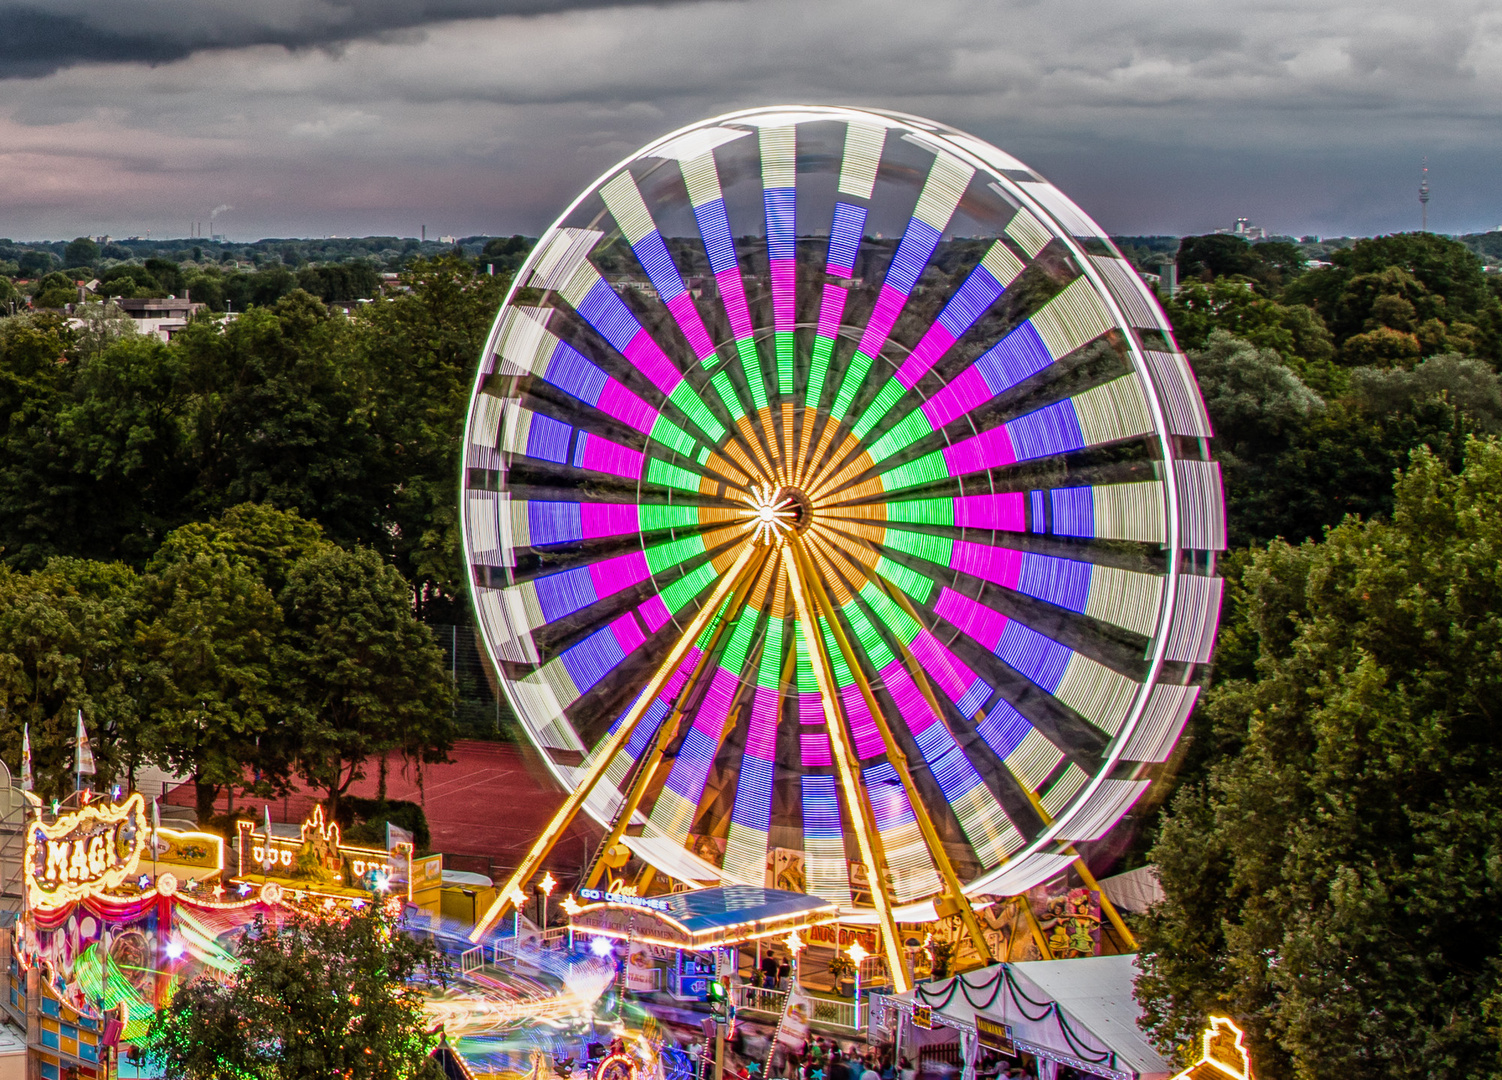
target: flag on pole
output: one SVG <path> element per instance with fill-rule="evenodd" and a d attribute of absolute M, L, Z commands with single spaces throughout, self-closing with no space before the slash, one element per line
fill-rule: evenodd
<path fill-rule="evenodd" d="M 272 833 L 269 803 L 263 806 L 264 814 L 264 826 L 266 838 L 263 864 L 265 871 L 269 873 L 275 858 L 273 853 L 271 841 Z"/>
<path fill-rule="evenodd" d="M 152 819 L 153 835 L 160 830 L 160 813 L 158 801 L 153 798 L 152 805 Z"/>
<path fill-rule="evenodd" d="M 415 839 L 412 832 L 397 826 L 387 820 L 386 825 L 386 847 L 388 852 L 394 850 L 398 844 L 405 844 L 415 849 Z"/>
<path fill-rule="evenodd" d="M 23 740 L 21 770 L 21 786 L 23 791 L 34 791 L 34 784 L 32 765 L 32 756 L 29 741 L 29 725 L 23 725 Z"/>
<path fill-rule="evenodd" d="M 87 775 L 92 776 L 96 774 L 95 762 L 82 718 L 81 708 L 77 714 L 77 728 L 75 744 L 75 771 L 78 776 Z"/>

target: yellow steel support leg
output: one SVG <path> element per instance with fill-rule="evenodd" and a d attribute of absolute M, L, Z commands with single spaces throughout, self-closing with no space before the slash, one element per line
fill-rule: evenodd
<path fill-rule="evenodd" d="M 821 608 L 882 739 L 886 754 L 907 792 L 919 829 L 929 853 L 939 872 L 947 893 L 953 900 L 983 964 L 990 962 L 992 958 L 979 922 L 965 895 L 924 802 L 918 797 L 905 752 L 900 748 L 880 706 L 874 696 L 847 635 L 836 617 L 833 605 L 804 553 L 800 550 L 815 600 Z M 930 694 L 929 703 L 936 716 L 942 719 L 942 713 Z M 920 691 L 926 688 L 926 682 L 919 682 Z M 921 667 L 914 673 L 921 679 Z"/>
<path fill-rule="evenodd" d="M 810 654 L 830 735 L 831 746 L 860 851 L 873 883 L 872 892 L 882 930 L 883 943 L 895 990 L 900 993 L 908 989 L 907 973 L 902 963 L 897 930 L 887 889 L 884 863 L 878 861 L 873 839 L 876 830 L 863 789 L 856 781 L 853 750 L 842 722 L 834 681 L 803 574 L 797 557 L 785 560 L 791 590 Z M 797 547 L 796 537 L 789 542 L 789 547 Z"/>
<path fill-rule="evenodd" d="M 749 541 L 744 543 L 741 552 L 652 677 L 615 732 L 601 745 L 593 762 L 529 851 L 490 907 L 476 924 L 470 936 L 470 941 L 479 941 L 505 913 L 513 895 L 531 878 L 580 809 L 618 751 L 625 743 L 641 718 L 729 592 L 736 587 L 751 567 L 760 549 Z"/>
<path fill-rule="evenodd" d="M 664 722 L 641 764 L 625 802 L 600 850 L 602 855 L 620 841 L 646 792 L 668 748 L 677 737 L 685 715 L 680 703 Z M 733 604 L 727 608 L 703 654 L 678 696 L 679 703 L 685 702 L 707 668 L 719 638 L 733 621 L 740 604 Z M 597 858 L 584 884 L 588 888 L 595 887 L 606 868 L 602 858 Z M 741 605 L 750 592 L 743 589 L 738 595 Z"/>

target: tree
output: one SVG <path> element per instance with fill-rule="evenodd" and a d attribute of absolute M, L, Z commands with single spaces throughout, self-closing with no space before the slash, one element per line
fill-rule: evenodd
<path fill-rule="evenodd" d="M 130 772 L 140 760 L 145 721 L 140 703 L 144 662 L 132 643 L 132 628 L 141 614 L 139 581 L 127 566 L 57 558 L 32 574 L 0 570 L 0 748 L 19 776 L 23 724 L 29 726 L 38 795 L 57 798 L 72 790 L 73 738 L 80 709 L 91 733 L 101 782 L 107 782 L 120 772 Z"/>
<path fill-rule="evenodd" d="M 437 1039 L 424 1008 L 424 984 L 446 985 L 450 965 L 430 939 L 418 940 L 397 929 L 382 905 L 372 904 L 341 918 L 292 913 L 280 926 L 259 917 L 236 946 L 237 969 L 228 983 L 204 976 L 185 986 L 153 1018 L 145 1044 L 167 1075 L 185 1080 L 236 1080 L 251 1076 L 267 1080 L 302 1080 L 307 1077 L 339 1077 L 345 1080 L 397 1080 L 436 1075 L 428 1060 Z"/>
<path fill-rule="evenodd" d="M 64 253 L 64 266 L 68 268 L 92 267 L 99 261 L 101 254 L 99 245 L 89 237 L 78 237 L 67 244 Z"/>
<path fill-rule="evenodd" d="M 389 532 L 380 543 L 413 585 L 417 610 L 426 618 L 434 615 L 454 621 L 463 617 L 466 585 L 458 533 L 458 469 L 464 419 L 474 367 L 510 278 L 481 274 L 467 261 L 447 256 L 432 260 L 415 260 L 401 280 L 409 291 L 362 309 L 353 323 L 356 366 L 365 375 L 389 498 Z"/>
<path fill-rule="evenodd" d="M 1153 851 L 1167 898 L 1147 915 L 1142 931 L 1144 974 L 1137 987 L 1151 1031 L 1163 1046 L 1184 1046 L 1212 1009 L 1236 1016 L 1252 1034 L 1259 1074 L 1265 1077 L 1454 1078 L 1494 1075 L 1502 1065 L 1502 1048 L 1481 1004 L 1502 1002 L 1502 930 L 1494 916 L 1502 895 L 1502 717 L 1502 571 L 1502 443 L 1471 439 L 1459 473 L 1423 448 L 1397 482 L 1392 520 L 1347 520 L 1320 542 L 1269 544 L 1246 571 L 1248 621 L 1258 643 L 1254 678 L 1229 679 L 1211 690 L 1202 708 L 1221 731 L 1240 731 L 1239 749 L 1174 798 Z"/>
<path fill-rule="evenodd" d="M 281 616 L 270 592 L 249 569 L 222 556 L 200 553 L 170 564 L 145 579 L 145 591 L 153 613 L 138 634 L 142 650 L 150 656 L 147 693 L 153 719 L 151 757 L 165 768 L 192 775 L 199 821 L 212 817 L 219 792 L 243 785 L 246 768 L 260 765 L 259 740 L 280 713 L 280 697 L 270 662 Z"/>
<path fill-rule="evenodd" d="M 452 684 L 428 629 L 413 618 L 410 589 L 398 571 L 368 549 L 331 549 L 306 556 L 293 565 L 279 599 L 287 622 L 287 645 L 278 659 L 278 680 L 297 718 L 294 724 L 297 771 L 308 784 L 324 790 L 331 817 L 337 814 L 339 799 L 363 774 L 367 760 L 394 750 L 420 762 L 443 761 L 452 742 Z"/>

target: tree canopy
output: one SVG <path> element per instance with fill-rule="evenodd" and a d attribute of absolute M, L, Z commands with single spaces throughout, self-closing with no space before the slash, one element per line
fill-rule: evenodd
<path fill-rule="evenodd" d="M 1481 1005 L 1502 1003 L 1502 933 L 1494 917 L 1502 888 L 1502 731 L 1496 714 L 1502 693 L 1502 443 L 1472 439 L 1459 472 L 1423 448 L 1397 483 L 1391 520 L 1344 521 L 1323 542 L 1275 543 L 1253 558 L 1242 576 L 1247 595 L 1235 618 L 1255 645 L 1254 673 L 1216 685 L 1202 707 L 1209 721 L 1236 748 L 1175 798 L 1153 853 L 1169 898 L 1147 917 L 1144 937 L 1147 974 L 1138 986 L 1156 1036 L 1176 1044 L 1189 1039 L 1210 1010 L 1228 1010 L 1249 1025 L 1261 1076 L 1473 1077 L 1502 1068 L 1496 1031 Z"/>

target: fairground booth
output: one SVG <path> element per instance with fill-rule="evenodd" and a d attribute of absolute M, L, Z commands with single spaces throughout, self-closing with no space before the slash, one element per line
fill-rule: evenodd
<path fill-rule="evenodd" d="M 1174 1070 L 1146 1039 L 1137 1025 L 1140 1010 L 1131 993 L 1137 972 L 1133 955 L 998 964 L 966 972 L 954 978 L 920 983 L 905 993 L 873 999 L 870 1022 L 872 1041 L 895 1042 L 898 1054 L 913 1060 L 921 1072 L 958 1068 L 962 1080 L 1005 1075 L 1012 1066 L 1021 1065 L 1041 1080 L 1054 1080 L 1061 1066 L 1108 1080 L 1166 1080 Z"/>
<path fill-rule="evenodd" d="M 22 847 L 23 908 L 13 925 L 0 930 L 8 962 L 6 993 L 0 1003 L 10 1021 L 24 1032 L 28 1068 L 21 1075 L 49 1080 L 154 1074 L 131 1053 L 153 1014 L 179 986 L 203 973 L 229 976 L 234 970 L 233 942 L 258 916 L 275 922 L 291 911 L 323 912 L 411 893 L 411 845 L 394 852 L 343 845 L 337 823 L 325 823 L 320 806 L 295 837 L 276 837 L 243 821 L 233 846 L 214 833 L 165 827 L 151 817 L 139 792 L 117 800 L 84 792 L 74 808 L 31 806 Z"/>

